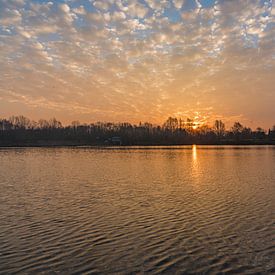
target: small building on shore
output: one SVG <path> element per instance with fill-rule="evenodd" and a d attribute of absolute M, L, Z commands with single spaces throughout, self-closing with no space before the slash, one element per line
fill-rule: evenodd
<path fill-rule="evenodd" d="M 120 137 L 118 136 L 114 136 L 108 139 L 108 143 L 112 145 L 120 145 L 118 146 L 122 145 L 122 141 Z"/>

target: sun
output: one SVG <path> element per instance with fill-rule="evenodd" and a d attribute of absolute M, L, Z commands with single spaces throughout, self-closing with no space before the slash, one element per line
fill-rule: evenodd
<path fill-rule="evenodd" d="M 199 129 L 197 128 L 200 126 L 200 122 L 198 121 L 194 121 L 192 127 L 193 130 Z"/>

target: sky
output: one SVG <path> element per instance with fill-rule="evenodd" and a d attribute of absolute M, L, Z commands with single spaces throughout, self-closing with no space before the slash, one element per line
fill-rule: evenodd
<path fill-rule="evenodd" d="M 56 117 L 65 124 L 77 120 L 81 122 L 110 121 L 127 121 L 133 123 L 144 122 L 161 123 L 169 116 L 193 119 L 198 122 L 211 124 L 216 119 L 222 119 L 228 126 L 238 120 L 249 127 L 261 126 L 267 129 L 275 124 L 275 20 L 275 6 L 272 0 L 93 0 L 44 1 L 40 0 L 0 0 L 0 117 L 8 117 L 12 115 L 24 115 L 32 119 Z"/>

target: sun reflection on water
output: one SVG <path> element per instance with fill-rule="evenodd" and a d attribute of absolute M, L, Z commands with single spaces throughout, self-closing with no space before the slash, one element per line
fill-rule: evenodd
<path fill-rule="evenodd" d="M 192 145 L 192 156 L 193 162 L 194 164 L 197 160 L 197 147 L 194 143 L 194 145 Z"/>
<path fill-rule="evenodd" d="M 196 144 L 192 145 L 192 163 L 191 168 L 192 178 L 195 185 L 196 186 L 198 187 L 199 186 L 200 178 L 200 174 L 198 160 L 198 152 Z"/>

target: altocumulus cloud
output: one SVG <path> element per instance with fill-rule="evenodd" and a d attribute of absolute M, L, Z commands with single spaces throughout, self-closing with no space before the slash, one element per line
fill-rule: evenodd
<path fill-rule="evenodd" d="M 275 109 L 273 105 L 275 101 L 274 62 L 274 8 L 271 0 L 236 0 L 232 1 L 196 0 L 136 0 L 44 1 L 0 0 L 0 115 L 6 116 L 15 113 L 31 114 L 35 118 L 55 115 L 64 120 L 80 119 L 85 121 L 98 120 L 126 120 L 133 122 L 148 120 L 161 123 L 168 115 L 185 116 L 198 116 L 207 122 L 217 117 L 226 120 L 241 119 L 253 125 L 259 123 L 266 125 L 274 123 Z"/>

